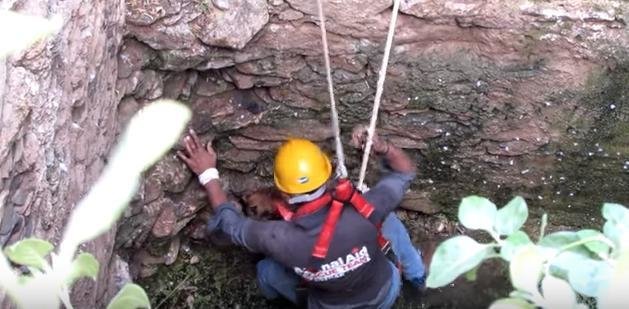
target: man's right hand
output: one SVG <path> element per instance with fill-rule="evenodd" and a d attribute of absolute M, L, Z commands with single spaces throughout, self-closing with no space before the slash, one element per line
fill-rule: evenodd
<path fill-rule="evenodd" d="M 205 148 L 202 145 L 198 137 L 194 131 L 190 129 L 190 134 L 184 138 L 185 152 L 180 151 L 176 152 L 180 159 L 184 161 L 193 172 L 198 175 L 211 168 L 216 168 L 217 160 L 217 155 L 209 141 Z M 210 203 L 214 209 L 227 202 L 227 196 L 219 181 L 209 181 L 203 185 L 208 192 Z"/>
<path fill-rule="evenodd" d="M 184 161 L 193 172 L 197 175 L 201 174 L 207 169 L 216 167 L 217 155 L 211 145 L 211 140 L 206 147 L 202 146 L 198 137 L 194 131 L 190 129 L 190 134 L 184 138 L 185 152 L 180 151 L 176 152 L 180 159 Z"/>

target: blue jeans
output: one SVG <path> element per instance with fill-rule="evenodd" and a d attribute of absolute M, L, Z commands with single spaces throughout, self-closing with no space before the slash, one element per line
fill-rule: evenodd
<path fill-rule="evenodd" d="M 281 296 L 297 305 L 297 287 L 301 279 L 287 268 L 270 258 L 265 258 L 257 263 L 257 277 L 260 289 L 264 297 L 268 299 L 275 299 Z M 380 309 L 387 309 L 392 307 L 400 292 L 401 286 L 401 280 L 399 271 L 390 261 L 389 263 L 392 273 L 392 284 L 383 302 L 377 307 Z"/>
<path fill-rule="evenodd" d="M 391 242 L 391 246 L 401 265 L 404 277 L 415 285 L 417 282 L 421 282 L 422 286 L 425 278 L 425 270 L 420 253 L 414 246 L 411 241 L 407 231 L 403 224 L 395 214 L 391 213 L 387 217 L 383 223 L 382 230 L 383 236 Z M 296 289 L 301 280 L 293 271 L 285 267 L 271 258 L 265 258 L 257 263 L 257 278 L 262 294 L 269 299 L 274 299 L 281 296 L 296 304 L 297 298 Z M 399 293 L 401 285 L 400 275 L 397 269 L 394 265 L 390 263 L 393 273 L 392 280 L 392 285 L 383 304 L 379 308 L 388 308 L 392 306 Z"/>
<path fill-rule="evenodd" d="M 401 281 L 400 274 L 396 266 L 390 262 L 388 263 L 391 267 L 392 273 L 392 283 L 388 293 L 382 304 L 378 305 L 378 309 L 387 309 L 392 307 L 396 300 L 399 295 L 401 288 Z"/>
<path fill-rule="evenodd" d="M 297 304 L 297 288 L 301 280 L 301 278 L 291 270 L 270 258 L 265 258 L 257 263 L 257 277 L 259 286 L 264 297 L 268 299 L 275 299 L 281 296 L 295 304 Z"/>
<path fill-rule="evenodd" d="M 383 236 L 390 241 L 392 249 L 400 263 L 402 272 L 405 279 L 411 282 L 414 286 L 418 288 L 423 286 L 425 282 L 425 278 L 426 270 L 419 249 L 414 246 L 405 227 L 398 217 L 394 213 L 390 213 L 383 222 L 382 229 Z"/>

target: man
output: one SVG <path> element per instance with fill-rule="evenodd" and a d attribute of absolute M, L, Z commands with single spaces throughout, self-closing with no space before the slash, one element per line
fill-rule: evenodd
<path fill-rule="evenodd" d="M 184 139 L 185 151 L 177 154 L 198 176 L 208 193 L 210 202 L 216 214 L 207 225 L 210 230 L 220 230 L 229 236 L 234 243 L 241 245 L 252 251 L 262 253 L 269 257 L 258 263 L 258 277 L 263 294 L 270 299 L 281 295 L 297 304 L 296 287 L 304 282 L 308 292 L 308 306 L 312 308 L 390 308 L 398 296 L 400 288 L 400 277 L 398 269 L 386 258 L 379 245 L 380 232 L 391 241 L 394 250 L 399 256 L 405 276 L 417 286 L 422 286 L 425 276 L 419 252 L 413 249 L 406 230 L 397 217 L 390 214 L 398 205 L 415 175 L 415 166 L 407 155 L 400 149 L 375 136 L 373 146 L 375 153 L 382 156 L 386 165 L 392 170 L 386 175 L 368 192 L 364 194 L 367 204 L 339 207 L 335 206 L 349 203 L 349 198 L 338 203 L 338 187 L 330 190 L 327 185 L 331 180 L 332 168 L 329 160 L 319 147 L 309 141 L 298 139 L 289 140 L 281 146 L 275 158 L 274 175 L 276 187 L 289 196 L 290 221 L 256 221 L 245 217 L 227 198 L 219 182 L 216 167 L 217 156 L 209 143 L 206 148 L 200 146 L 197 136 L 193 132 Z M 366 127 L 356 127 L 352 135 L 353 146 L 362 147 L 366 139 Z M 351 193 L 352 202 L 356 196 Z"/>

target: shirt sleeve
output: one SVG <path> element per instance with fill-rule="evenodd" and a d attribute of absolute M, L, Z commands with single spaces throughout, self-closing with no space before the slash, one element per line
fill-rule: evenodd
<path fill-rule="evenodd" d="M 378 183 L 364 195 L 365 199 L 375 207 L 375 211 L 370 220 L 377 222 L 382 222 L 386 216 L 398 206 L 402 200 L 405 193 L 409 188 L 412 181 L 415 177 L 415 173 L 410 173 L 390 172 L 383 177 L 382 177 Z"/>
<path fill-rule="evenodd" d="M 209 232 L 222 232 L 235 244 L 243 246 L 251 251 L 265 254 L 274 257 L 278 255 L 282 251 L 283 239 L 287 235 L 291 235 L 290 228 L 286 222 L 282 221 L 257 221 L 246 217 L 234 206 L 233 202 L 226 202 L 217 208 L 214 215 L 208 222 L 207 227 Z"/>

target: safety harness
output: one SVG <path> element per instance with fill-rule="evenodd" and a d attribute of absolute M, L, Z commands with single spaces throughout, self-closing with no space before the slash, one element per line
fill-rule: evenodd
<path fill-rule="evenodd" d="M 319 262 L 326 258 L 338 221 L 345 205 L 352 205 L 360 215 L 374 224 L 378 231 L 378 243 L 382 251 L 386 253 L 389 251 L 390 245 L 389 241 L 383 237 L 381 230 L 382 222 L 376 222 L 371 217 L 375 210 L 374 206 L 367 202 L 360 192 L 356 190 L 350 181 L 346 179 L 339 179 L 334 189 L 333 193 L 327 192 L 320 197 L 312 201 L 303 204 L 295 211 L 291 211 L 284 201 L 274 201 L 277 210 L 280 216 L 286 221 L 292 221 L 298 218 L 314 213 L 323 208 L 329 205 L 330 209 L 314 247 L 312 253 L 313 262 Z"/>

